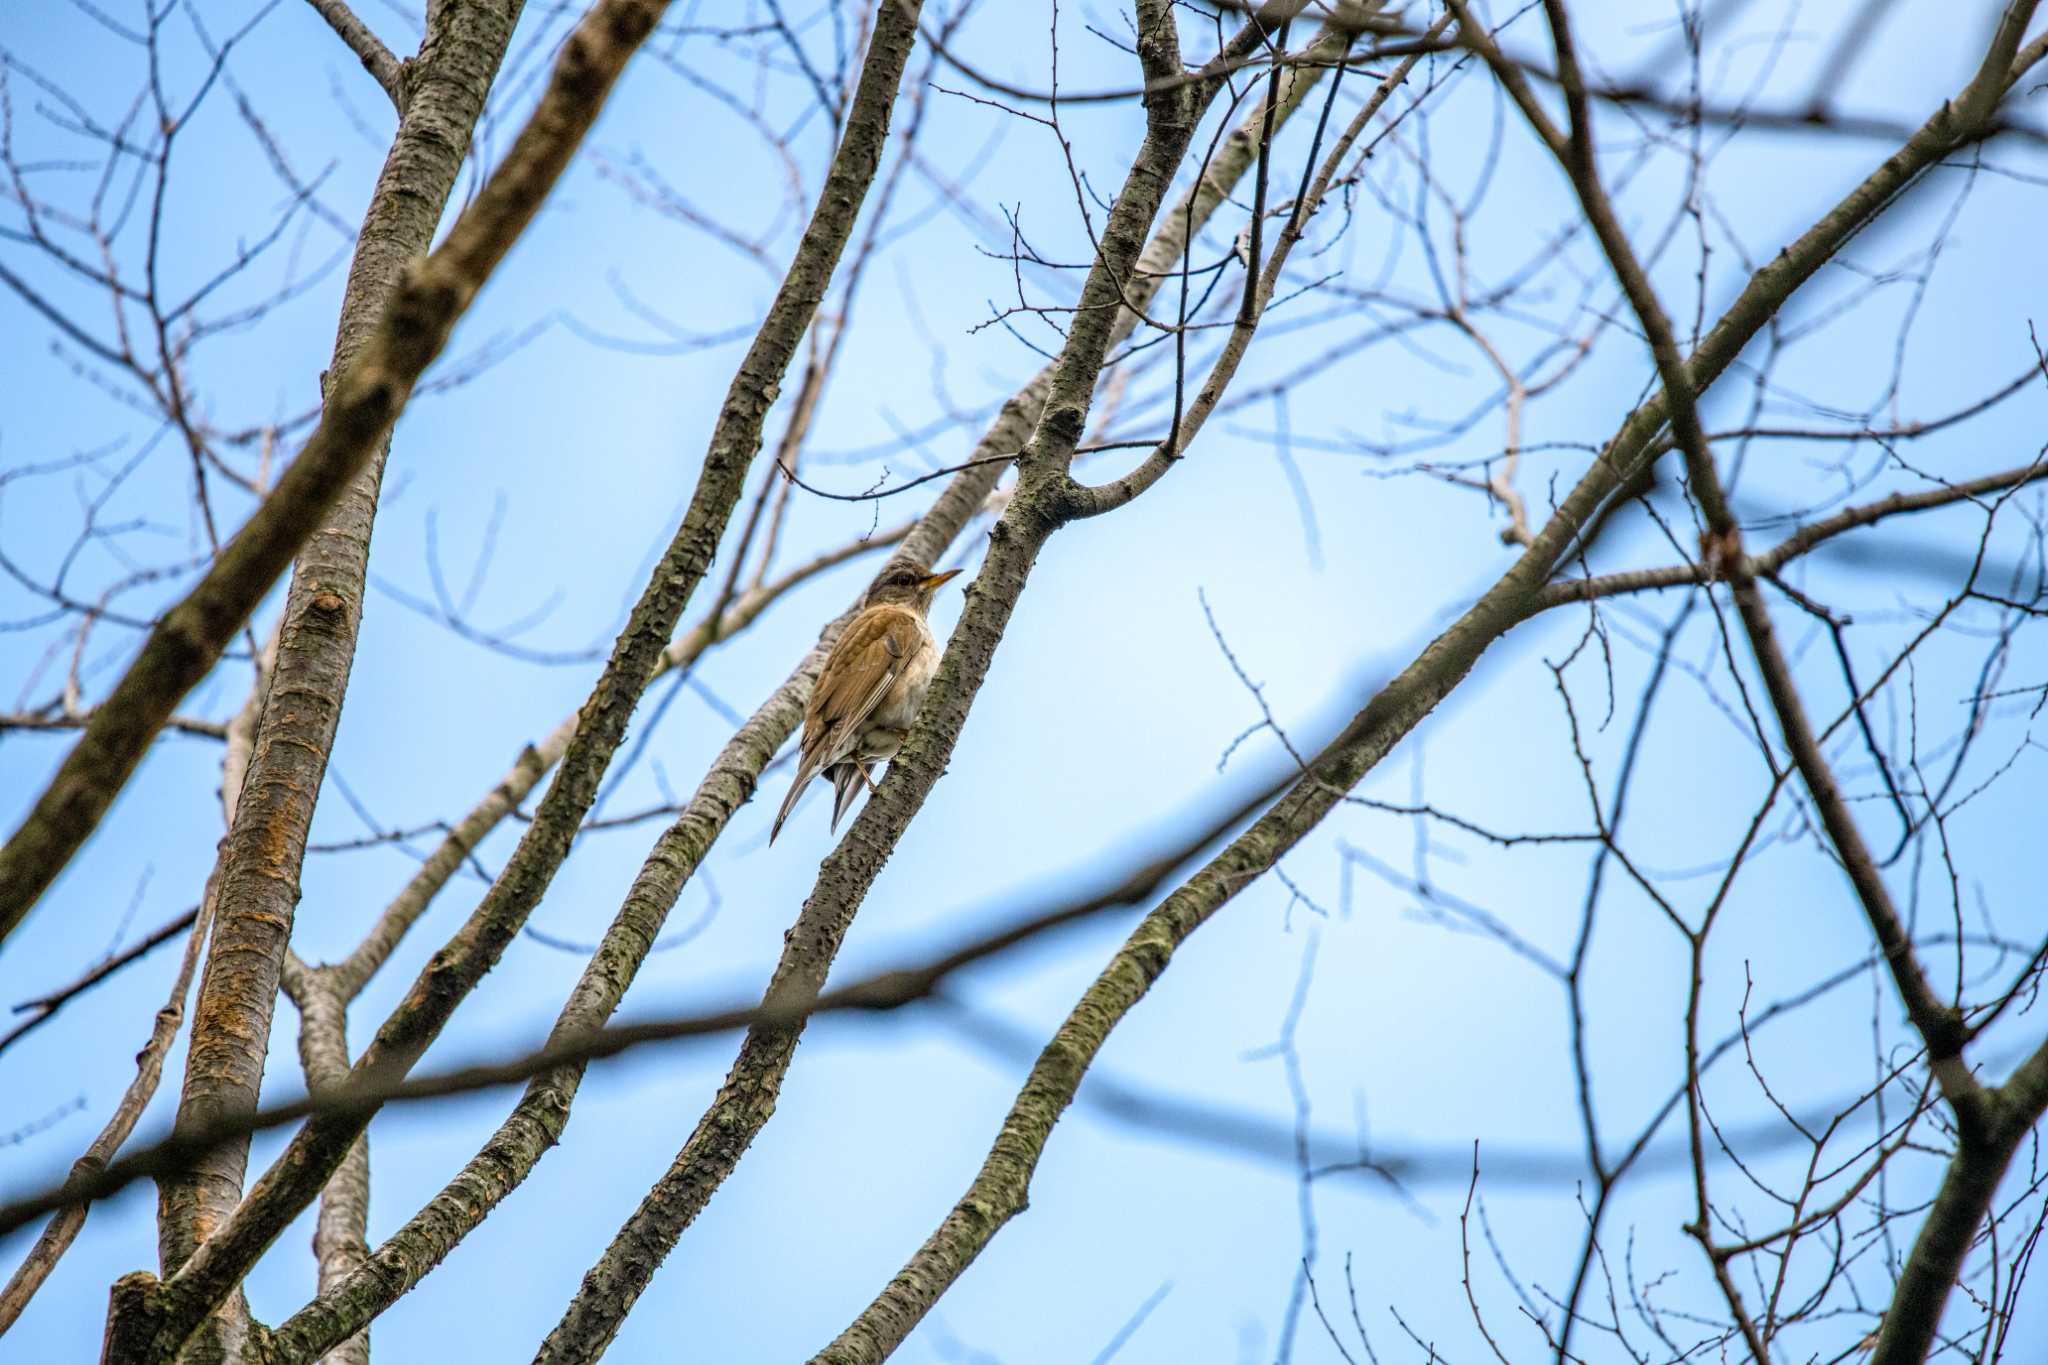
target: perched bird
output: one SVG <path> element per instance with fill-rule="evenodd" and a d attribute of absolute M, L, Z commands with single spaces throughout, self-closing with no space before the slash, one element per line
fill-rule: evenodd
<path fill-rule="evenodd" d="M 771 844 L 809 781 L 822 772 L 832 781 L 835 793 L 831 825 L 833 832 L 860 789 L 874 790 L 871 767 L 896 755 L 924 699 L 939 660 L 939 649 L 925 618 L 936 591 L 961 570 L 932 574 L 912 564 L 892 564 L 871 586 L 860 609 L 829 654 L 805 711 L 796 776 L 771 829 Z"/>

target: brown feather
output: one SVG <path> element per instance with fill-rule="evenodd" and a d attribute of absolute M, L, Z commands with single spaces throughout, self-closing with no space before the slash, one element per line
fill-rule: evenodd
<path fill-rule="evenodd" d="M 770 845 L 803 789 L 820 771 L 835 767 L 853 753 L 868 722 L 915 657 L 925 648 L 929 633 L 919 613 L 908 606 L 885 604 L 867 608 L 850 623 L 828 656 L 806 708 L 796 777 L 771 830 Z M 841 814 L 852 793 L 838 792 L 834 807 Z"/>

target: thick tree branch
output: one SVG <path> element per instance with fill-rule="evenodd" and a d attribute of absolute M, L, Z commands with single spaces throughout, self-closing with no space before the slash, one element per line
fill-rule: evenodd
<path fill-rule="evenodd" d="M 889 116 L 915 31 L 915 19 L 891 5 L 878 21 L 852 114 L 794 258 L 720 408 L 689 509 L 616 642 L 547 793 L 509 862 L 456 938 L 435 956 L 351 1070 L 355 1080 L 385 1082 L 403 1077 L 515 936 L 569 851 L 628 722 L 695 588 L 708 568 L 741 493 L 779 384 L 827 288 L 886 144 Z M 370 1116 L 352 1111 L 318 1120 L 299 1132 L 232 1215 L 153 1296 L 155 1358 L 165 1357 L 240 1280 L 255 1260 L 342 1163 Z M 557 90 L 593 87 L 589 68 L 600 70 L 588 110 L 659 15 L 660 4 L 602 0 L 571 36 L 536 121 L 544 120 Z M 500 177 L 518 161 L 518 143 Z"/>
<path fill-rule="evenodd" d="M 226 545 L 200 583 L 161 618 L 0 855 L 0 941 L 13 931 L 91 834 L 180 700 L 203 678 L 329 508 L 381 446 L 421 374 L 444 347 L 456 323 L 532 218 L 598 114 L 614 81 L 663 8 L 660 0 L 601 0 L 566 41 L 539 106 L 440 247 L 407 273 L 386 304 L 377 328 L 354 362 L 334 381 L 318 427 L 271 493 Z"/>
<path fill-rule="evenodd" d="M 1985 1121 L 1959 1127 L 1956 1147 L 1932 1206 L 1927 1210 L 1898 1279 L 1870 1357 L 1870 1365 L 1921 1365 L 1938 1341 L 1942 1316 L 2004 1175 L 2023 1139 L 2048 1112 L 2048 1042 L 2042 1043 L 2002 1086 L 1983 1092 Z"/>
<path fill-rule="evenodd" d="M 102 1173 L 133 1130 L 160 1085 L 163 1062 L 179 1031 L 191 982 L 198 969 L 217 908 L 218 869 L 209 875 L 199 907 L 153 934 L 136 949 L 112 959 L 62 992 L 44 999 L 50 1009 L 130 962 L 180 927 L 189 929 L 185 951 L 168 1002 L 155 1016 L 150 1037 L 136 1056 L 137 1073 L 108 1123 L 73 1168 L 68 1182 L 83 1185 Z M 76 1204 L 60 1208 L 0 1298 L 0 1334 L 4 1334 L 75 1239 L 88 1213 L 88 1195 Z M 255 676 L 240 708 L 223 727 L 222 780 L 219 792 L 224 823 L 232 825 L 240 797 L 250 741 L 265 695 L 277 639 L 274 632 L 254 662 Z"/>
<path fill-rule="evenodd" d="M 278 983 L 297 903 L 307 835 L 340 719 L 360 622 L 373 519 L 390 442 L 388 428 L 298 555 L 272 647 L 246 768 L 235 785 L 228 833 L 218 855 L 214 928 L 195 1007 L 178 1121 L 203 1122 L 219 1113 L 255 1107 L 260 1092 Z M 437 8 L 415 67 L 417 97 L 405 108 L 366 211 L 347 281 L 328 375 L 347 374 L 374 341 L 380 313 L 412 261 L 429 249 L 519 18 L 522 0 L 495 0 L 486 4 Z M 247 1150 L 232 1144 L 208 1152 L 199 1165 L 160 1184 L 159 1241 L 163 1274 L 172 1273 L 240 1201 Z"/>
<path fill-rule="evenodd" d="M 1145 138 L 1111 210 L 1061 354 L 1052 368 L 1043 412 L 1019 461 L 1019 488 L 992 532 L 990 549 L 910 737 L 875 795 L 822 866 L 815 888 L 791 930 L 764 998 L 764 1009 L 793 1011 L 799 1023 L 751 1027 L 725 1083 L 670 1167 L 616 1235 L 539 1351 L 537 1362 L 590 1361 L 602 1354 L 661 1261 L 735 1166 L 771 1114 L 800 1033 L 802 1009 L 816 997 L 866 891 L 943 771 L 1041 546 L 1065 516 L 1060 501 L 1105 357 L 1135 296 L 1149 228 L 1219 78 L 1148 98 Z M 1181 69 L 1170 6 L 1162 0 L 1144 0 L 1138 11 L 1138 53 L 1149 82 Z M 1209 65 L 1214 70 L 1263 41 L 1301 6 L 1292 2 L 1271 9 L 1226 44 Z"/>
<path fill-rule="evenodd" d="M 1112 1028 L 1146 993 L 1182 942 L 1244 886 L 1275 864 L 1461 679 L 1488 646 L 1530 613 L 1533 602 L 1600 509 L 1651 456 L 1656 435 L 1670 419 L 1668 398 L 1662 391 L 1634 412 L 1509 572 L 1368 704 L 1280 801 L 1149 915 L 1127 939 L 1042 1052 L 974 1182 L 934 1233 L 870 1305 L 816 1359 L 817 1365 L 880 1361 L 886 1357 L 1026 1201 L 1030 1178 L 1053 1128 Z M 1979 132 L 1982 126 L 1950 123 L 1945 105 L 1926 127 L 1800 237 L 1755 274 L 1685 365 L 1674 391 L 1686 397 L 1705 390 L 1789 297 L 1922 170 Z M 1484 32 L 1465 22 L 1460 32 L 1484 40 Z"/>

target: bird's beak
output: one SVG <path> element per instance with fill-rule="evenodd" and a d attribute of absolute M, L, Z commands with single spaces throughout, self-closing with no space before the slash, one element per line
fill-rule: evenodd
<path fill-rule="evenodd" d="M 919 585 L 920 591 L 929 594 L 934 592 L 943 585 L 960 574 L 962 570 L 958 568 L 929 576 L 922 580 Z"/>

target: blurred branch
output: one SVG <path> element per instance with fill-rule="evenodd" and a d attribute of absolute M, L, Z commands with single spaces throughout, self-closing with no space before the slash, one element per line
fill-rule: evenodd
<path fill-rule="evenodd" d="M 738 501 L 776 391 L 826 289 L 879 164 L 894 103 L 915 30 L 915 18 L 890 5 L 875 29 L 845 131 L 792 262 L 722 403 L 688 510 L 640 596 L 585 706 L 553 781 L 506 867 L 449 946 L 434 957 L 349 1072 L 355 1089 L 395 1082 L 406 1074 L 516 935 L 568 854 L 614 752 L 688 601 L 706 572 Z M 232 1214 L 151 1295 L 147 1353 L 158 1356 L 182 1342 L 334 1173 L 360 1136 L 373 1109 L 328 1112 L 299 1132 Z M 654 0 L 600 0 L 565 45 L 554 83 L 535 121 L 546 121 L 556 88 L 584 89 L 585 99 L 573 106 L 579 134 L 595 114 L 598 98 L 662 11 Z M 518 146 L 491 184 L 519 161 Z"/>
<path fill-rule="evenodd" d="M 214 925 L 194 1008 L 178 1117 L 182 1123 L 257 1104 L 268 1056 L 275 1001 L 299 897 L 306 842 L 341 716 L 356 650 L 371 537 L 392 430 L 387 426 L 295 558 L 283 606 L 255 690 L 291 701 L 254 710 L 238 781 L 222 786 L 228 829 L 216 855 Z M 419 97 L 404 107 L 365 211 L 342 300 L 330 366 L 322 380 L 323 423 L 346 386 L 328 381 L 376 353 L 380 309 L 403 285 L 407 263 L 428 251 L 486 107 L 520 14 L 520 0 L 435 10 L 421 49 Z M 231 1145 L 210 1152 L 197 1167 L 159 1182 L 159 1258 L 169 1274 L 239 1202 L 246 1173 L 247 1149 Z"/>
<path fill-rule="evenodd" d="M 94 711 L 85 732 L 0 853 L 0 942 L 12 932 L 98 824 L 180 699 L 204 676 L 327 510 L 383 442 L 419 376 L 444 347 L 452 328 L 533 217 L 601 108 L 612 84 L 660 12 L 659 0 L 602 0 L 566 43 L 541 103 L 496 170 L 435 251 L 406 274 L 359 358 L 335 381 L 318 427 L 267 498 L 227 543 L 202 581 L 158 622 L 118 684 Z"/>
<path fill-rule="evenodd" d="M 1138 314 L 1160 276 L 1142 273 L 1150 260 L 1147 234 L 1226 64 L 1263 43 L 1301 7 L 1299 0 L 1284 0 L 1231 38 L 1205 68 L 1211 78 L 1149 99 L 1144 138 L 1104 225 L 1064 344 L 1048 375 L 1043 411 L 1019 459 L 1018 489 L 990 534 L 990 548 L 913 729 L 885 779 L 823 864 L 764 993 L 764 1009 L 795 1009 L 818 996 L 840 945 L 874 878 L 943 771 L 1041 547 L 1066 517 L 1060 500 L 1108 350 L 1139 323 Z M 615 1236 L 540 1349 L 537 1362 L 587 1361 L 600 1354 L 649 1282 L 650 1274 L 734 1168 L 768 1118 L 802 1029 L 800 1013 L 788 1024 L 763 1021 L 750 1029 L 724 1085 L 673 1162 Z M 1162 0 L 1144 0 L 1138 11 L 1138 54 L 1148 81 L 1180 70 L 1181 57 L 1171 7 Z M 1240 175 L 1264 143 L 1257 131 L 1244 142 Z M 1191 207 L 1209 187 L 1200 180 L 1191 190 Z"/>
<path fill-rule="evenodd" d="M 93 1174 L 88 1180 L 43 1189 L 0 1203 L 0 1239 L 10 1235 L 41 1214 L 78 1201 L 97 1202 L 184 1160 L 205 1146 L 315 1118 L 360 1113 L 498 1088 L 644 1048 L 762 1025 L 784 1026 L 820 1015 L 885 1013 L 930 1000 L 948 1016 L 959 1016 L 963 1007 L 942 989 L 952 977 L 976 965 L 992 962 L 1098 914 L 1142 904 L 1177 870 L 1271 799 L 1278 787 L 1260 781 L 1226 802 L 1225 809 L 1130 870 L 1114 873 L 1084 895 L 1009 917 L 1006 926 L 907 967 L 885 970 L 821 993 L 803 1006 L 741 1006 L 595 1029 L 511 1058 L 374 1086 L 354 1077 L 307 1097 L 224 1118 L 207 1130 L 176 1131 Z M 1214 1110 L 1177 1108 L 1111 1088 L 1109 1108 L 1161 1131 L 1173 1131 L 1181 1114 L 1197 1129 L 1209 1123 Z M 2016 1121 L 2022 1104 L 2048 1104 L 2048 1046 L 2028 1058 L 2007 1087 Z M 1499 1160 L 1511 1179 L 1551 1182 L 1563 1177 L 1572 1158 L 1528 1152 Z M 266 1346 L 266 1360 L 308 1359 L 319 1349 L 311 1337 L 291 1334 L 289 1321 Z M 1453 1157 L 1423 1152 L 1409 1157 L 1426 1179 L 1460 1175 Z M 1272 1144 L 1266 1131 L 1245 1125 L 1228 1143 L 1232 1150 L 1256 1155 Z M 1647 1147 L 1658 1123 L 1652 1121 L 1639 1140 L 1652 1167 L 1677 1158 Z M 970 908 L 953 917 L 963 922 L 986 915 Z M 982 1023 L 966 1016 L 970 1033 L 982 1030 Z M 1736 1046 L 1731 1039 L 1715 1055 Z"/>
<path fill-rule="evenodd" d="M 381 1085 L 361 1072 L 327 1081 L 308 1097 L 237 1115 L 225 1115 L 205 1128 L 181 1129 L 106 1168 L 81 1192 L 70 1184 L 0 1204 L 0 1238 L 13 1233 L 35 1216 L 77 1198 L 99 1201 L 136 1180 L 150 1177 L 211 1146 L 303 1120 L 370 1114 L 386 1103 L 411 1103 L 513 1084 L 620 1054 L 637 1047 L 760 1026 L 781 1028 L 818 1014 L 888 1011 L 926 1000 L 950 977 L 1103 912 L 1139 904 L 1176 870 L 1272 798 L 1273 784 L 1258 782 L 1189 834 L 1179 835 L 1139 866 L 1113 875 L 1082 896 L 1027 910 L 1002 928 L 910 966 L 879 972 L 800 1003 L 780 1002 L 694 1013 L 643 1023 L 558 1031 L 545 1046 L 506 1060 Z M 314 1358 L 329 1344 L 293 1328 L 296 1318 L 282 1326 L 271 1346 L 278 1361 Z M 976 917 L 978 912 L 962 912 L 963 923 Z"/>
<path fill-rule="evenodd" d="M 1587 96 L 1602 103 L 1655 111 L 1687 126 L 1712 126 L 1794 133 L 1821 133 L 1886 142 L 1901 142 L 1913 134 L 1912 126 L 1878 116 L 1839 112 L 1825 101 L 1833 88 L 1824 81 L 1816 84 L 1817 98 L 1791 108 L 1764 109 L 1744 103 L 1718 104 L 1663 93 L 1650 83 L 1612 84 L 1581 82 Z M 1326 14 L 1326 23 L 1375 38 L 1372 47 L 1347 57 L 1286 58 L 1262 52 L 1241 57 L 1229 64 L 1230 72 L 1257 71 L 1270 66 L 1338 65 L 1360 67 L 1473 47 L 1461 37 L 1443 38 L 1439 31 L 1405 28 L 1398 19 L 1378 16 L 1374 6 L 1358 5 L 1349 11 Z M 944 59 L 970 81 L 1009 99 L 1064 105 L 1122 102 L 1181 87 L 1197 79 L 1192 75 L 1162 78 L 1137 85 L 1079 92 L 1026 87 L 997 78 L 953 52 L 949 46 L 935 43 Z M 2010 135 L 2037 144 L 2048 144 L 2048 129 L 2011 121 L 1992 121 L 1983 136 Z M 1501 60 L 1516 71 L 1552 86 L 1562 86 L 1560 74 L 1538 63 L 1503 53 Z M 1256 0 L 1231 0 L 1217 8 L 1245 16 L 1257 9 Z"/>
<path fill-rule="evenodd" d="M 921 1247 L 867 1308 L 815 1359 L 837 1365 L 884 1358 L 1027 1201 L 1028 1184 L 1051 1131 L 1110 1032 L 1166 969 L 1179 945 L 1244 886 L 1271 867 L 1331 810 L 1346 792 L 1459 683 L 1484 651 L 1521 619 L 1602 505 L 1652 456 L 1656 436 L 1674 417 L 1662 391 L 1632 413 L 1510 570 L 1396 678 L 1384 686 L 1279 802 L 1143 919 L 1092 984 L 1039 1057 L 971 1186 Z M 1701 340 L 1674 389 L 1681 398 L 1706 389 L 1785 302 L 1920 171 L 1979 133 L 1981 124 L 1951 122 L 1947 103 L 1924 130 L 1751 278 L 1725 314 Z M 1512 66 L 1488 63 L 1560 156 L 1569 150 Z M 1461 38 L 1492 46 L 1456 0 Z"/>
<path fill-rule="evenodd" d="M 91 723 L 92 713 L 72 714 L 40 714 L 33 711 L 0 715 L 0 730 L 53 731 L 84 729 Z M 196 737 L 222 739 L 226 736 L 222 723 L 187 716 L 173 715 L 166 720 L 163 728 Z"/>

